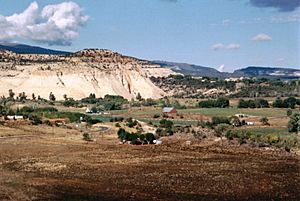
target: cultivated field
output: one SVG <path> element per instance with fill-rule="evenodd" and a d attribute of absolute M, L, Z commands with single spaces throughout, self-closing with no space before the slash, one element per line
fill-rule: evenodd
<path fill-rule="evenodd" d="M 175 136 L 163 139 L 163 145 L 118 145 L 116 131 L 112 128 L 101 133 L 94 130 L 93 136 L 97 141 L 88 143 L 82 140 L 82 134 L 71 125 L 66 128 L 44 126 L 18 125 L 12 125 L 0 126 L 0 200 L 153 200 L 281 200 L 300 200 L 300 171 L 299 155 L 277 150 L 231 145 L 227 143 L 222 152 L 219 146 L 220 142 L 215 140 L 195 141 L 190 145 L 186 145 L 185 140 Z"/>

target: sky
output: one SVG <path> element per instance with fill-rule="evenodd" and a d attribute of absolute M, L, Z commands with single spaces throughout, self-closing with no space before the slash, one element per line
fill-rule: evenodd
<path fill-rule="evenodd" d="M 72 51 L 76 51 L 86 48 L 110 49 L 125 55 L 151 60 L 161 60 L 177 62 L 182 62 L 204 66 L 213 67 L 221 71 L 231 72 L 236 69 L 252 66 L 287 67 L 300 69 L 300 0 L 74 0 L 70 1 L 50 0 L 0 0 L 0 42 L 14 42 L 54 49 Z"/>

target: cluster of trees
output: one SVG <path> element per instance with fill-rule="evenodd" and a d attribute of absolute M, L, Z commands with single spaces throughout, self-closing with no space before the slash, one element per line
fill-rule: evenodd
<path fill-rule="evenodd" d="M 213 108 L 211 107 L 225 108 L 230 106 L 229 100 L 228 98 L 220 97 L 220 98 L 213 100 L 201 101 L 198 103 L 198 107 L 203 108 Z"/>
<path fill-rule="evenodd" d="M 233 92 L 228 94 L 228 97 L 233 98 L 243 98 L 266 97 L 275 97 L 280 96 L 284 97 L 289 96 L 295 96 L 299 95 L 300 85 L 298 80 L 280 81 L 282 80 L 274 80 L 263 78 L 251 78 L 242 80 L 234 81 L 227 81 L 211 77 L 194 78 L 194 77 L 187 75 L 188 76 L 178 75 L 171 75 L 166 78 L 159 78 L 151 77 L 152 81 L 159 86 L 168 88 L 172 87 L 174 88 L 176 87 L 180 89 L 174 96 L 180 98 L 184 97 L 189 98 L 207 98 L 216 97 L 216 95 L 211 94 L 207 94 L 197 93 L 197 91 L 201 90 L 218 89 Z M 181 91 L 184 90 L 184 93 Z"/>
<path fill-rule="evenodd" d="M 237 107 L 240 108 L 269 108 L 269 104 L 267 100 L 263 99 L 248 100 L 240 99 Z"/>
<path fill-rule="evenodd" d="M 166 119 L 162 119 L 161 121 L 160 119 L 158 130 L 157 128 L 156 134 L 161 137 L 162 136 L 169 136 L 174 134 L 173 127 L 174 123 L 171 121 Z"/>
<path fill-rule="evenodd" d="M 104 110 L 117 110 L 121 109 L 123 104 L 128 103 L 128 99 L 127 101 L 124 97 L 116 95 L 105 95 L 104 98 L 96 98 L 95 94 L 90 93 L 89 97 L 81 99 L 80 102 L 82 103 L 91 104 L 95 104 L 98 106 L 102 106 Z"/>
<path fill-rule="evenodd" d="M 237 130 L 235 129 L 228 129 L 225 133 L 225 137 L 229 140 L 234 140 L 234 139 L 238 140 L 239 144 L 250 144 L 261 147 L 270 146 L 274 146 L 280 148 L 282 148 L 289 152 L 293 147 L 298 146 L 300 142 L 299 141 L 296 137 L 291 137 L 285 138 L 284 136 L 280 136 L 280 134 L 271 134 L 263 135 L 254 133 L 248 130 L 242 129 Z"/>
<path fill-rule="evenodd" d="M 300 99 L 296 99 L 295 97 L 289 97 L 285 99 L 277 98 L 273 103 L 273 107 L 278 108 L 289 108 L 294 109 L 296 105 L 300 105 Z"/>
<path fill-rule="evenodd" d="M 125 129 L 121 128 L 120 127 L 117 133 L 118 137 L 119 138 L 121 142 L 125 143 L 126 142 L 130 142 L 130 144 L 138 145 L 149 144 L 153 144 L 155 139 L 156 139 L 153 133 L 149 133 L 143 134 L 137 133 L 131 132 L 133 133 L 127 132 Z"/>

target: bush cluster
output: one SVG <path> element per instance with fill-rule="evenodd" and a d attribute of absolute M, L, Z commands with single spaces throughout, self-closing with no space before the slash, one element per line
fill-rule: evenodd
<path fill-rule="evenodd" d="M 269 108 L 269 104 L 267 100 L 262 99 L 248 100 L 240 99 L 237 107 L 240 108 Z"/>
<path fill-rule="evenodd" d="M 123 142 L 130 142 L 130 144 L 138 145 L 145 144 L 151 144 L 155 143 L 153 141 L 157 138 L 155 138 L 154 134 L 150 133 L 143 134 L 135 133 L 132 132 L 132 133 L 127 132 L 125 129 L 121 128 L 120 127 L 117 133 L 119 139 Z"/>
<path fill-rule="evenodd" d="M 215 100 L 200 101 L 198 104 L 198 107 L 203 108 L 211 108 L 216 107 L 221 108 L 225 108 L 230 106 L 229 99 L 222 97 L 219 98 Z"/>

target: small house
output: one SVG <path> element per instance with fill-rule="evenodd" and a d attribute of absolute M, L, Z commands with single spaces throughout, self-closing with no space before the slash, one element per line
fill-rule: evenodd
<path fill-rule="evenodd" d="M 10 120 L 20 120 L 25 118 L 21 115 L 10 115 L 6 117 Z"/>
<path fill-rule="evenodd" d="M 172 107 L 164 107 L 162 112 L 164 113 L 162 114 L 177 114 L 177 112 L 176 108 Z"/>

